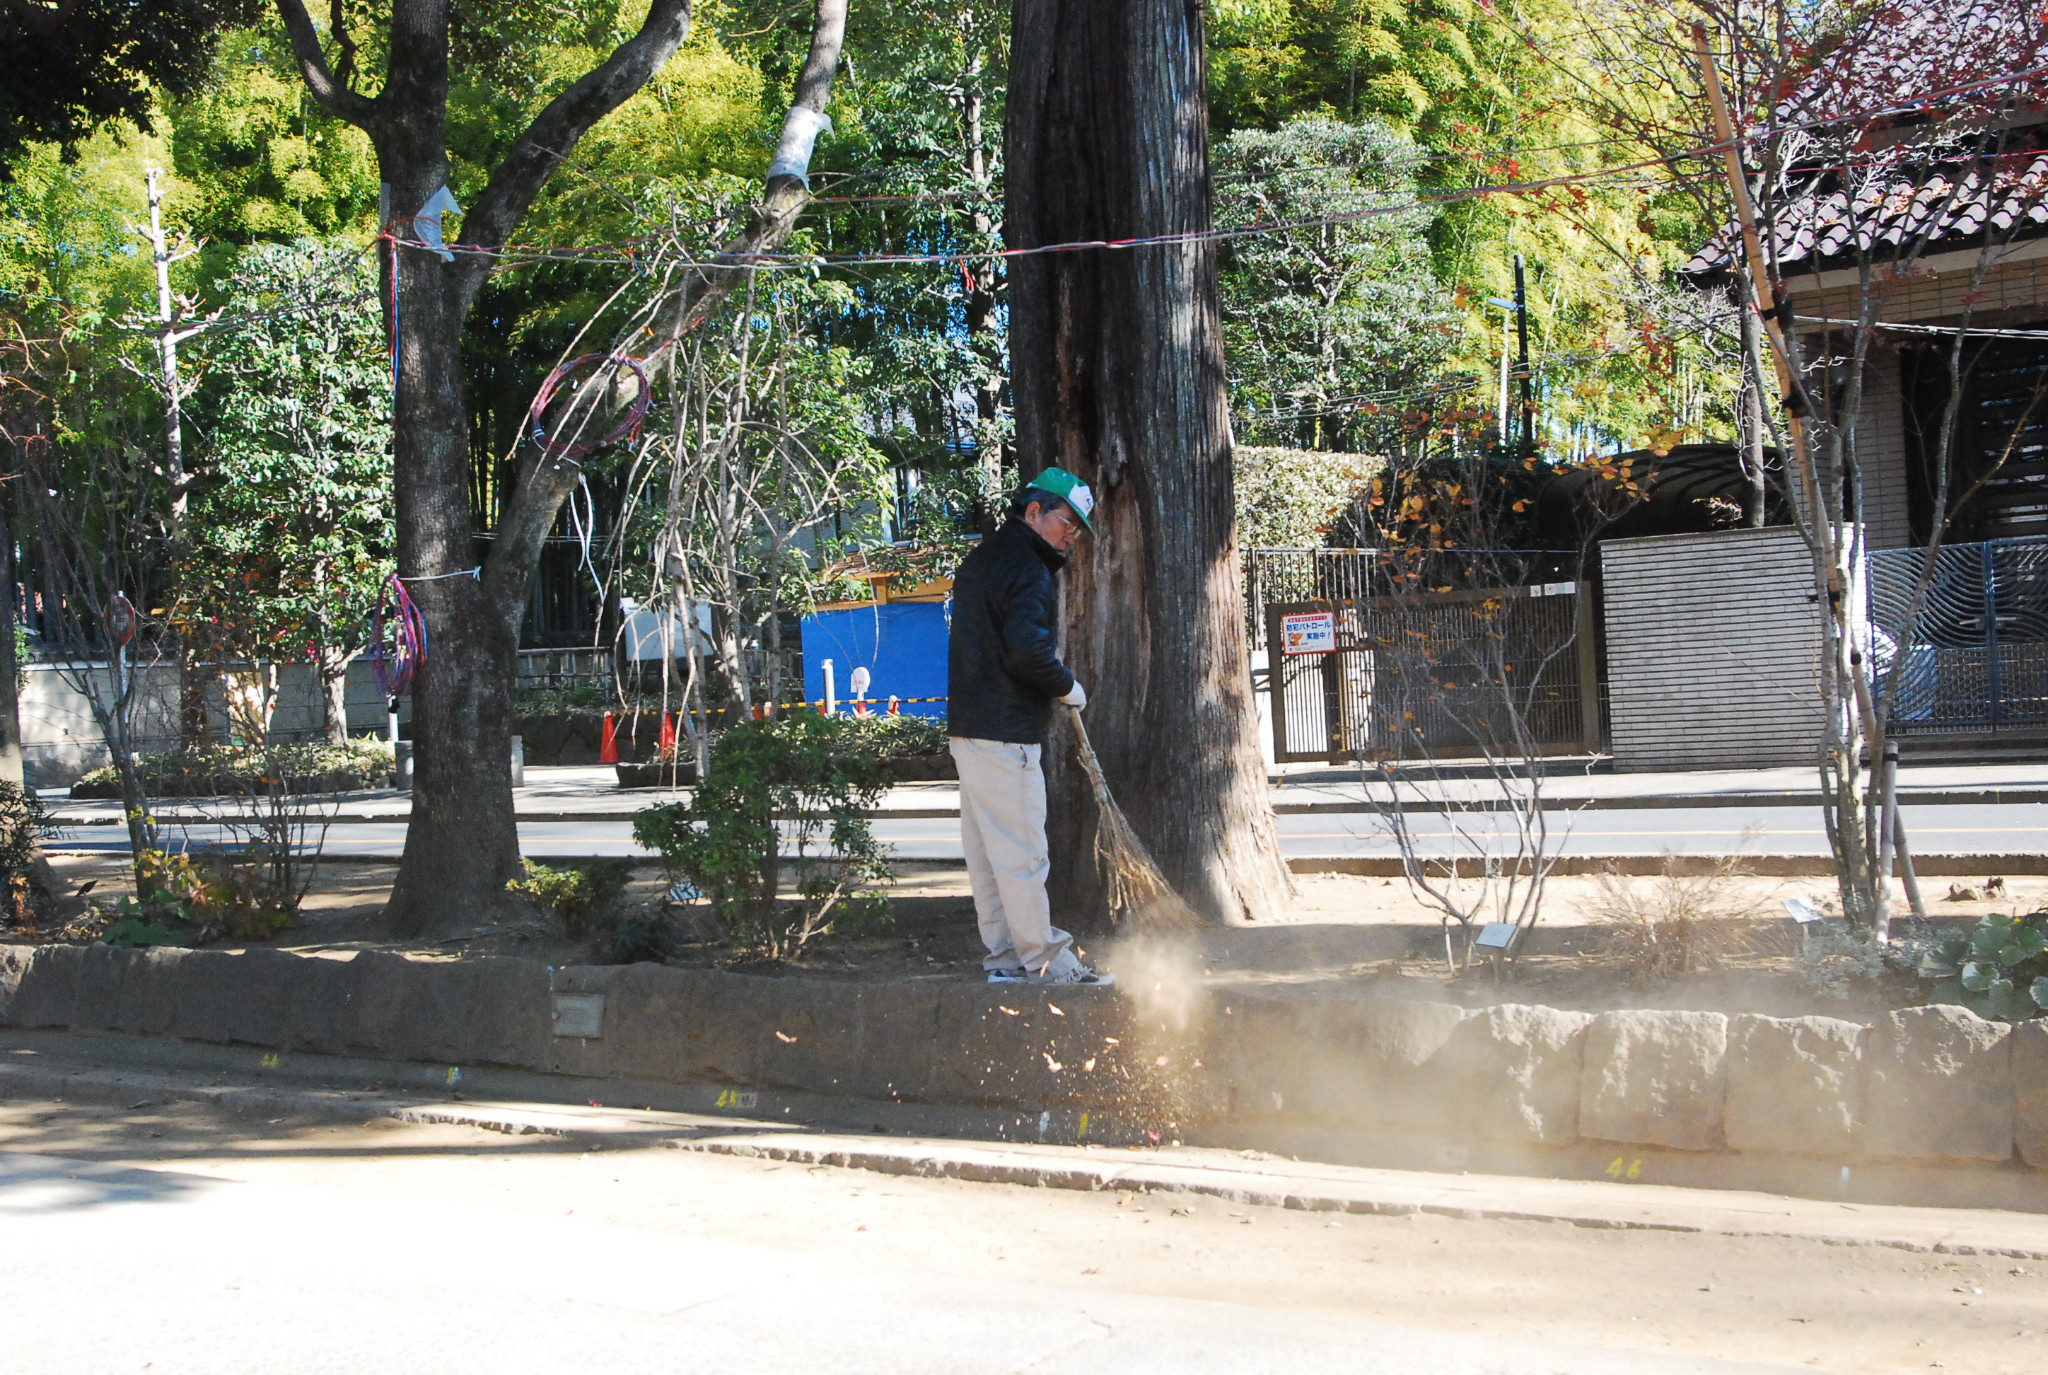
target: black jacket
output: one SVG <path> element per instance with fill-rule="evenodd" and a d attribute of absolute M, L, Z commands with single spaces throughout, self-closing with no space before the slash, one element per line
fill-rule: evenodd
<path fill-rule="evenodd" d="M 1057 657 L 1057 602 L 1053 576 L 1066 560 L 1020 519 L 1014 518 L 968 555 L 955 575 L 949 649 L 947 726 L 950 737 L 1043 744 L 1054 701 L 1071 690 L 1075 678 Z"/>

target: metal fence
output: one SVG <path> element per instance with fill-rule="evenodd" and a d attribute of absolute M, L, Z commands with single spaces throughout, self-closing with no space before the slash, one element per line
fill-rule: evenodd
<path fill-rule="evenodd" d="M 1588 598 L 1574 582 L 1354 601 L 1318 600 L 1268 606 L 1266 621 L 1276 762 L 1370 758 L 1515 758 L 1530 754 L 1597 752 L 1601 746 L 1597 667 Z"/>
<path fill-rule="evenodd" d="M 2003 731 L 2048 729 L 2048 536 L 1946 546 L 1934 552 L 1930 577 L 1925 549 L 1880 550 L 1869 555 L 1868 599 L 1873 665 L 1880 692 L 1891 688 L 1890 729 L 1897 735 L 1983 734 Z M 1923 575 L 1927 577 L 1925 596 L 1908 640 L 1908 622 Z"/>
<path fill-rule="evenodd" d="M 1360 602 L 1372 595 L 1371 581 L 1376 551 L 1356 548 L 1254 548 L 1247 551 L 1244 562 L 1245 599 L 1249 648 L 1255 653 L 1267 649 L 1267 609 L 1275 605 L 1311 601 Z"/>

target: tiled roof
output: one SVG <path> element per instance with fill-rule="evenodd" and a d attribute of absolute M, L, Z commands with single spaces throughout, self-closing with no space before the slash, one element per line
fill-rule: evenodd
<path fill-rule="evenodd" d="M 1968 244 L 1988 235 L 1995 243 L 2048 231 L 2048 150 L 2022 148 L 1981 164 L 1955 162 L 1920 168 L 1896 167 L 1863 170 L 1862 176 L 1831 171 L 1814 177 L 1765 216 L 1767 250 L 1783 272 L 1871 252 L 1883 258 L 1892 250 L 1939 243 Z M 1707 281 L 1727 271 L 1742 248 L 1732 225 L 1723 227 L 1683 268 L 1686 277 Z"/>
<path fill-rule="evenodd" d="M 1794 167 L 1786 186 L 1760 208 L 1775 261 L 1785 270 L 1925 243 L 1967 244 L 1987 234 L 1996 241 L 2048 231 L 2048 144 L 2038 127 L 2011 131 L 1995 149 L 1988 139 L 1973 150 L 1953 129 L 1983 128 L 1981 116 L 2018 96 L 2022 120 L 2037 118 L 2048 96 L 2048 10 L 2040 0 L 1909 0 L 1879 9 L 1776 104 L 1776 123 L 1793 131 L 1781 137 L 1780 156 Z M 1682 271 L 1702 283 L 1722 277 L 1742 250 L 1732 224 L 1718 231 Z M 1988 88 L 1968 89 L 2002 75 L 2016 78 Z"/>

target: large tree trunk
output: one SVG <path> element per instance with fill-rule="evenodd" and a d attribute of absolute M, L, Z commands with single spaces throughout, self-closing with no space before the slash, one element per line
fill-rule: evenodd
<path fill-rule="evenodd" d="M 1256 733 L 1245 640 L 1214 244 L 1196 243 L 1018 257 L 1011 262 L 1011 350 L 1019 459 L 1026 474 L 1053 463 L 1076 472 L 1096 488 L 1095 535 L 1065 573 L 1066 659 L 1090 691 L 1089 728 L 1114 792 L 1168 877 L 1197 910 L 1216 922 L 1270 917 L 1292 890 L 1278 847 Z M 1200 7 L 1183 0 L 1015 0 L 1007 138 L 1006 236 L 1014 247 L 1150 236 L 1210 228 L 1204 40 Z M 1106 910 L 1093 852 L 1095 810 L 1063 728 L 1048 747 L 1054 909 L 1068 919 Z"/>

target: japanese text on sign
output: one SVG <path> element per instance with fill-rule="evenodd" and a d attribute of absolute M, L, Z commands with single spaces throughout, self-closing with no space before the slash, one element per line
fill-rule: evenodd
<path fill-rule="evenodd" d="M 1335 612 L 1288 613 L 1282 617 L 1282 631 L 1283 653 L 1289 655 L 1327 653 L 1335 650 Z"/>

